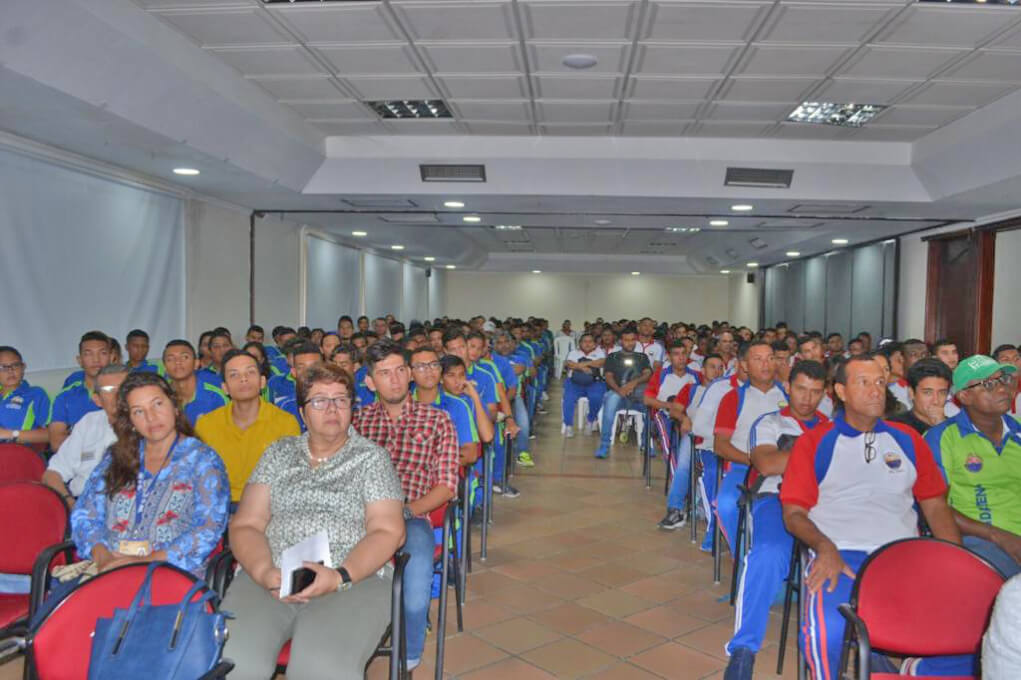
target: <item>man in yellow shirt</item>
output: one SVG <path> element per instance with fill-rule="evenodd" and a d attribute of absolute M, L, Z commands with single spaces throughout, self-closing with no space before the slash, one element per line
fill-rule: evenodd
<path fill-rule="evenodd" d="M 217 451 L 225 465 L 230 479 L 232 505 L 239 501 L 246 482 L 268 445 L 282 437 L 300 435 L 300 427 L 292 415 L 261 399 L 261 391 L 265 386 L 266 379 L 262 375 L 256 358 L 243 350 L 231 350 L 223 358 L 222 365 L 225 391 L 231 399 L 231 402 L 200 417 L 195 426 L 196 433 L 202 441 Z"/>

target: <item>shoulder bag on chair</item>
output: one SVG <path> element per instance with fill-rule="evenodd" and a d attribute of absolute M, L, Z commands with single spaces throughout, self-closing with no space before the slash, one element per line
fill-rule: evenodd
<path fill-rule="evenodd" d="M 571 374 L 571 381 L 580 387 L 586 387 L 601 379 L 601 373 L 599 368 L 592 368 L 590 373 L 578 370 L 573 370 Z M 577 363 L 581 364 L 590 362 L 593 360 L 584 356 Z"/>
<path fill-rule="evenodd" d="M 139 588 L 129 609 L 115 609 L 112 617 L 97 620 L 92 647 L 88 680 L 107 680 L 149 677 L 164 680 L 195 680 L 214 668 L 220 660 L 224 643 L 227 638 L 226 615 L 219 611 L 208 612 L 208 602 L 217 596 L 209 590 L 192 603 L 193 598 L 207 586 L 198 580 L 177 605 L 151 605 L 152 578 L 159 563 L 149 565 L 145 579 Z"/>

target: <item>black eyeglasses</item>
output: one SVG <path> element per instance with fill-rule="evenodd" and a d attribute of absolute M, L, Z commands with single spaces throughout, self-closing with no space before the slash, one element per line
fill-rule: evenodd
<path fill-rule="evenodd" d="M 1002 373 L 999 377 L 986 379 L 964 388 L 961 391 L 969 390 L 980 386 L 989 392 L 993 392 L 1000 386 L 1011 387 L 1015 383 L 1016 377 L 1014 373 Z"/>
<path fill-rule="evenodd" d="M 864 457 L 866 463 L 871 463 L 876 458 L 877 454 L 875 443 L 877 435 L 874 431 L 869 431 L 864 434 Z"/>

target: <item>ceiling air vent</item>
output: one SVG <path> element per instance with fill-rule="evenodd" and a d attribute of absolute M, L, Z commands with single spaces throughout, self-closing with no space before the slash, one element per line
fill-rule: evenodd
<path fill-rule="evenodd" d="M 408 199 L 381 197 L 351 197 L 342 199 L 341 202 L 355 208 L 413 208 L 418 207 L 416 203 Z"/>
<path fill-rule="evenodd" d="M 421 178 L 423 182 L 486 182 L 485 165 L 421 164 L 420 169 Z"/>
<path fill-rule="evenodd" d="M 387 223 L 400 224 L 428 224 L 437 223 L 440 221 L 434 213 L 415 213 L 409 212 L 407 213 L 395 213 L 379 215 L 379 219 Z"/>
<path fill-rule="evenodd" d="M 835 203 L 816 203 L 814 204 L 798 204 L 790 208 L 788 212 L 796 214 L 824 215 L 845 214 L 855 214 L 868 209 L 869 205 Z"/>
<path fill-rule="evenodd" d="M 781 169 L 745 168 L 727 167 L 725 181 L 725 186 L 734 186 L 764 188 L 790 188 L 794 171 Z"/>

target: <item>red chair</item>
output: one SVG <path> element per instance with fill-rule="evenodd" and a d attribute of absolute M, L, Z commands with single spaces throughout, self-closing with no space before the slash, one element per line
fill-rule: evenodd
<path fill-rule="evenodd" d="M 93 633 L 98 619 L 112 616 L 115 608 L 127 609 L 146 576 L 148 564 L 142 563 L 120 567 L 99 575 L 79 585 L 30 630 L 26 642 L 27 649 L 26 680 L 87 680 Z M 197 580 L 193 575 L 169 564 L 162 564 L 153 574 L 152 605 L 178 604 Z M 223 677 L 234 665 L 224 660 L 202 678 L 207 679 Z M 194 601 L 203 595 L 200 590 Z M 209 603 L 210 612 L 215 608 Z"/>
<path fill-rule="evenodd" d="M 4 548 L 0 553 L 0 573 L 32 576 L 37 569 L 37 558 L 47 547 L 63 541 L 68 534 L 69 516 L 66 504 L 53 489 L 36 482 L 0 483 L 0 543 Z M 28 595 L 20 594 L 0 594 L 0 637 L 24 633 L 30 615 L 35 609 L 33 605 L 41 601 L 44 594 L 45 579 L 40 579 L 38 585 L 33 577 L 32 593 Z M 70 560 L 70 545 L 64 552 L 63 559 Z M 57 553 L 50 553 L 51 562 Z"/>
<path fill-rule="evenodd" d="M 840 667 L 847 673 L 852 647 L 857 649 L 857 675 L 858 679 L 893 680 L 901 675 L 871 672 L 870 657 L 873 649 L 899 657 L 919 657 L 978 654 L 995 599 L 1005 579 L 990 563 L 968 550 L 952 543 L 932 538 L 911 538 L 890 543 L 871 554 L 858 572 L 849 603 L 840 605 L 839 611 L 847 620 Z"/>
<path fill-rule="evenodd" d="M 40 454 L 26 446 L 13 443 L 2 443 L 0 447 L 0 483 L 15 482 L 37 482 L 41 480 L 46 468 L 46 463 Z"/>

